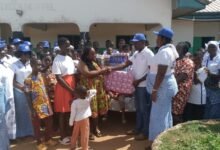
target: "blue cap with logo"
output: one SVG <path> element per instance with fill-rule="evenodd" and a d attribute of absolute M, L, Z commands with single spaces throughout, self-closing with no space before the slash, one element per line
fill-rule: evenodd
<path fill-rule="evenodd" d="M 43 48 L 50 48 L 50 46 L 49 41 L 42 41 L 42 44 Z"/>
<path fill-rule="evenodd" d="M 157 32 L 158 31 L 154 31 L 154 34 L 159 35 L 157 36 L 162 36 L 167 38 L 172 39 L 174 33 L 172 29 L 170 28 L 162 28 L 162 29 Z"/>
<path fill-rule="evenodd" d="M 20 44 L 18 47 L 18 51 L 23 52 L 31 52 L 30 46 L 25 44 Z"/>
<path fill-rule="evenodd" d="M 144 34 L 142 33 L 136 33 L 131 41 L 134 42 L 142 41 L 146 41 L 147 40 Z"/>
<path fill-rule="evenodd" d="M 18 44 L 22 42 L 23 41 L 19 38 L 15 38 L 15 40 L 14 38 L 12 43 L 14 44 Z"/>

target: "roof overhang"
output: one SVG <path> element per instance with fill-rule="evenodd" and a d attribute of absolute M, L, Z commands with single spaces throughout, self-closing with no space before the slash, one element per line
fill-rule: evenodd
<path fill-rule="evenodd" d="M 188 15 L 194 12 L 205 8 L 205 6 L 213 1 L 214 0 L 172 0 L 173 13 L 172 13 L 173 18 L 175 18 L 183 16 Z"/>

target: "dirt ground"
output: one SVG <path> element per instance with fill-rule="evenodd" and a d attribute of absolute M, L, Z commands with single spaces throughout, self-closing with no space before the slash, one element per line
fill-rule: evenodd
<path fill-rule="evenodd" d="M 89 145 L 95 150 L 144 150 L 144 149 L 146 145 L 147 141 L 135 141 L 133 136 L 129 136 L 125 134 L 126 132 L 127 131 L 133 129 L 133 128 L 135 124 L 135 114 L 133 113 L 128 113 L 126 114 L 127 122 L 126 124 L 122 124 L 121 121 L 121 116 L 119 112 L 110 112 L 106 121 L 100 123 L 100 127 L 103 134 L 103 136 L 99 138 L 96 138 L 94 141 L 90 141 Z M 34 138 L 27 138 L 23 139 L 19 139 L 11 145 L 11 150 L 36 150 L 36 142 L 32 139 Z M 50 147 L 49 150 L 68 150 L 69 148 L 68 146 L 58 145 L 54 147 Z M 60 138 L 57 136 L 53 139 L 57 140 Z"/>

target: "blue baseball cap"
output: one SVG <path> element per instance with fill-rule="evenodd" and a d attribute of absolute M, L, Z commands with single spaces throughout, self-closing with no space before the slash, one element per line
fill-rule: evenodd
<path fill-rule="evenodd" d="M 58 46 L 58 42 L 56 40 L 54 43 L 54 47 L 57 47 Z"/>
<path fill-rule="evenodd" d="M 146 41 L 146 38 L 144 34 L 142 33 L 136 33 L 131 41 L 134 42 L 142 41 Z"/>
<path fill-rule="evenodd" d="M 18 51 L 23 52 L 31 52 L 30 46 L 29 46 L 25 44 L 20 44 L 18 47 Z"/>
<path fill-rule="evenodd" d="M 49 41 L 42 41 L 42 44 L 43 48 L 50 48 L 50 46 Z"/>
<path fill-rule="evenodd" d="M 167 38 L 172 39 L 174 33 L 172 29 L 170 28 L 163 28 L 160 30 L 158 31 L 160 32 L 154 31 L 154 35 L 155 34 L 159 36 L 163 36 Z"/>
<path fill-rule="evenodd" d="M 6 47 L 6 43 L 1 41 L 0 44 L 0 49 L 4 49 Z"/>
<path fill-rule="evenodd" d="M 25 44 L 29 46 L 32 46 L 32 43 L 29 41 L 24 41 L 23 44 Z"/>
<path fill-rule="evenodd" d="M 18 44 L 22 42 L 23 41 L 19 38 L 15 38 L 15 40 L 14 38 L 12 43 L 14 44 Z"/>

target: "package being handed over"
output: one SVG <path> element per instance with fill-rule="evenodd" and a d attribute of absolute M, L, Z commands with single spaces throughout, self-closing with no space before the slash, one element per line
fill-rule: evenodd
<path fill-rule="evenodd" d="M 128 94 L 128 95 L 133 93 L 135 89 L 133 85 L 133 83 L 134 79 L 132 74 L 131 72 L 121 71 L 115 71 L 105 76 L 105 86 L 107 91 L 111 91 L 116 92 L 122 94 Z"/>
<path fill-rule="evenodd" d="M 128 58 L 128 54 L 124 53 L 121 53 L 117 54 L 113 54 L 110 56 L 109 63 L 110 66 L 113 66 L 126 62 Z"/>

